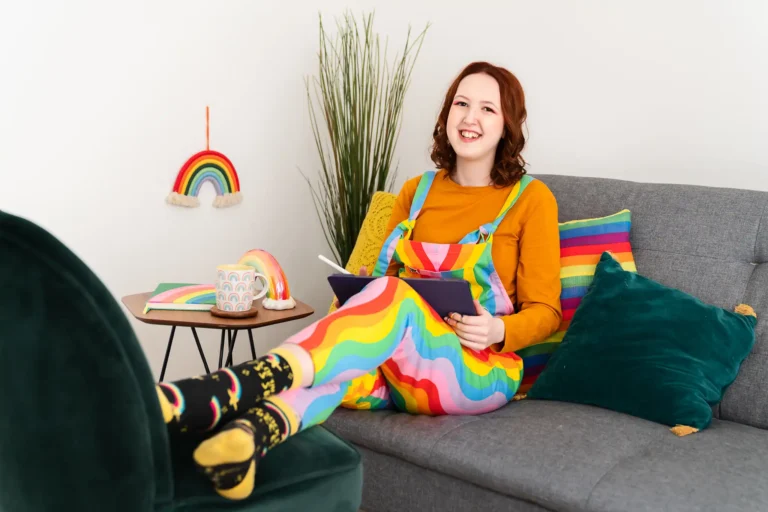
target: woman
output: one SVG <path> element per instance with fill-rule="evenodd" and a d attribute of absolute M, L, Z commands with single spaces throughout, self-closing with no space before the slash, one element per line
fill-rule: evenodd
<path fill-rule="evenodd" d="M 338 310 L 311 325 L 259 359 L 209 375 L 158 386 L 158 394 L 169 429 L 204 431 L 223 425 L 219 432 L 198 446 L 193 457 L 221 495 L 237 500 L 250 495 L 258 460 L 290 435 L 323 422 L 338 407 L 373 409 L 392 407 L 415 414 L 481 414 L 506 405 L 519 388 L 524 365 L 515 351 L 541 341 L 557 329 L 560 321 L 559 241 L 556 200 L 544 184 L 526 175 L 521 154 L 525 140 L 521 129 L 526 117 L 523 91 L 517 79 L 506 70 L 481 61 L 465 68 L 450 87 L 434 131 L 432 158 L 440 172 L 428 172 L 405 183 L 395 203 L 387 238 L 373 273 L 378 278 Z M 395 276 L 463 277 L 470 282 L 478 315 L 440 319 L 413 289 Z"/>

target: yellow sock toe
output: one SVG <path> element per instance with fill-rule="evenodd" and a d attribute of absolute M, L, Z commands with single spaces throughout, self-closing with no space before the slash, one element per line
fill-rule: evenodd
<path fill-rule="evenodd" d="M 247 498 L 252 492 L 254 487 L 256 468 L 255 457 L 255 447 L 253 433 L 247 429 L 235 427 L 224 430 L 201 443 L 194 452 L 193 457 L 197 465 L 204 469 L 205 474 L 212 480 L 216 492 L 223 497 L 233 500 L 241 500 Z"/>
<path fill-rule="evenodd" d="M 233 500 L 241 500 L 249 497 L 252 492 L 254 487 L 256 467 L 255 461 L 252 459 L 248 470 L 241 482 L 234 487 L 227 489 L 222 489 L 216 488 L 216 492 L 223 497 Z"/>
<path fill-rule="evenodd" d="M 201 443 L 194 452 L 194 459 L 198 465 L 205 467 L 212 467 L 224 464 L 232 464 L 246 461 L 254 456 L 255 450 L 253 435 L 240 428 L 233 428 L 225 430 Z"/>
<path fill-rule="evenodd" d="M 166 424 L 170 423 L 173 417 L 173 407 L 167 398 L 158 385 L 156 385 L 156 390 L 162 413 L 163 419 Z"/>

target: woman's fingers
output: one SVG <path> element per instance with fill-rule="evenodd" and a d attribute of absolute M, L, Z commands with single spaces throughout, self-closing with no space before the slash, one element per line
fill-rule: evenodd
<path fill-rule="evenodd" d="M 477 351 L 481 351 L 485 349 L 486 347 L 479 343 L 469 341 L 461 337 L 459 337 L 460 344 L 466 347 Z"/>
<path fill-rule="evenodd" d="M 463 331 L 457 330 L 456 333 L 459 337 L 467 341 L 473 342 L 477 342 L 481 343 L 486 341 L 488 337 L 479 334 L 469 333 Z"/>
<path fill-rule="evenodd" d="M 458 333 L 470 335 L 487 336 L 488 332 L 487 326 L 483 325 L 471 325 L 463 323 L 456 322 L 454 319 L 449 318 L 445 320 L 447 324 L 453 328 Z"/>
<path fill-rule="evenodd" d="M 458 333 L 468 339 L 470 336 L 479 337 L 483 340 L 488 334 L 488 329 L 484 327 L 472 326 L 468 326 L 460 324 L 453 329 Z"/>
<path fill-rule="evenodd" d="M 482 325 L 488 322 L 486 319 L 480 316 L 462 315 L 457 313 L 453 313 L 449 316 L 451 320 L 467 325 Z"/>

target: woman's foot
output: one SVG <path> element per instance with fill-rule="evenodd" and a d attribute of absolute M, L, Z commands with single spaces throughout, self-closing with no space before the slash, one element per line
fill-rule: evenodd
<path fill-rule="evenodd" d="M 213 483 L 217 493 L 226 498 L 236 500 L 247 498 L 253 490 L 258 462 L 267 452 L 299 429 L 299 420 L 292 411 L 285 410 L 269 400 L 250 409 L 241 417 L 224 426 L 220 432 L 200 444 L 193 455 L 196 464 Z"/>
<path fill-rule="evenodd" d="M 202 443 L 194 452 L 195 463 L 200 467 L 205 475 L 213 482 L 215 490 L 223 497 L 234 500 L 244 499 L 250 495 L 254 486 L 256 467 L 256 458 L 253 426 L 247 421 L 234 420 L 231 428 L 227 428 L 215 436 Z"/>

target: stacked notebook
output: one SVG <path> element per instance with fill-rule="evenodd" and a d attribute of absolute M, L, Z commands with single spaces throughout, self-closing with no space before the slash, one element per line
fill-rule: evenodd
<path fill-rule="evenodd" d="M 216 305 L 216 297 L 215 286 L 211 284 L 167 283 L 160 283 L 154 291 L 145 306 L 144 313 L 153 310 L 207 311 Z"/>

